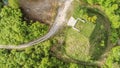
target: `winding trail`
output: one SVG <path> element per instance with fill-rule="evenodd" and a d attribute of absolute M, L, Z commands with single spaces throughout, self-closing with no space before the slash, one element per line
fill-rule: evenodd
<path fill-rule="evenodd" d="M 64 6 L 63 4 L 58 10 L 58 13 L 55 20 L 53 25 L 48 33 L 42 37 L 39 38 L 33 41 L 23 44 L 17 46 L 13 45 L 0 45 L 1 50 L 2 48 L 7 49 L 23 49 L 34 45 L 44 41 L 48 39 L 56 33 L 61 27 L 65 22 L 66 20 L 66 15 L 67 11 L 71 5 L 71 2 L 72 4 L 73 0 L 65 0 L 64 2 Z"/>

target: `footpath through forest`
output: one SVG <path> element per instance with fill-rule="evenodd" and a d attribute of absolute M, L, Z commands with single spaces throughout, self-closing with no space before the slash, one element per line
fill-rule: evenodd
<path fill-rule="evenodd" d="M 67 11 L 72 4 L 70 4 L 74 1 L 72 0 L 65 0 L 63 5 L 59 7 L 58 12 L 53 25 L 52 26 L 49 32 L 45 35 L 44 36 L 30 42 L 23 44 L 15 46 L 16 45 L 0 45 L 0 48 L 9 49 L 22 49 L 35 45 L 48 39 L 52 36 L 56 34 L 55 33 L 62 27 L 62 25 L 65 23 L 66 19 L 67 14 L 66 16 L 67 12 Z"/>

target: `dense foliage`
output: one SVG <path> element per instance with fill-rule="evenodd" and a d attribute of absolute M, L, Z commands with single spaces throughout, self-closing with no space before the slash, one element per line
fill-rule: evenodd
<path fill-rule="evenodd" d="M 21 9 L 15 9 L 5 6 L 0 13 L 0 43 L 3 44 L 19 44 L 24 43 L 39 37 L 43 35 L 47 32 L 48 27 L 46 25 L 42 24 L 41 24 L 38 22 L 32 23 L 34 24 L 30 23 L 32 24 L 27 24 L 26 22 L 22 20 L 22 14 L 20 10 Z"/>
<path fill-rule="evenodd" d="M 25 49 L 25 51 L 8 50 L 0 50 L 0 67 L 3 68 L 51 68 L 55 67 L 59 68 L 61 67 L 63 68 L 65 66 L 65 67 L 70 65 L 65 65 L 64 64 L 64 63 L 60 61 L 53 57 L 52 58 L 49 52 L 50 46 L 50 44 L 51 46 L 50 41 L 46 41 L 46 42 L 33 46 L 35 47 Z"/>
<path fill-rule="evenodd" d="M 0 11 L 1 11 L 3 4 L 4 3 L 0 2 Z"/>
<path fill-rule="evenodd" d="M 111 33 L 111 41 L 114 43 L 116 43 L 118 38 L 120 35 L 119 36 L 117 35 L 118 31 L 115 30 L 120 28 L 120 10 L 119 12 L 120 8 L 120 1 L 116 0 L 86 0 L 84 1 L 93 6 L 97 6 L 98 5 L 101 9 L 102 10 L 104 11 L 106 15 L 109 19 L 111 23 L 112 32 Z M 114 39 L 115 38 L 117 39 Z"/>
<path fill-rule="evenodd" d="M 19 51 L 17 50 L 11 50 L 1 49 L 0 52 L 0 68 L 78 68 L 78 65 L 73 63 L 65 63 L 52 56 L 50 53 L 51 42 L 48 39 L 48 41 L 41 43 L 32 47 L 28 48 L 24 50 Z M 0 44 L 19 44 L 27 42 L 31 40 L 33 40 L 43 35 L 47 32 L 48 26 L 39 22 L 31 22 L 27 24 L 27 22 L 22 20 L 22 15 L 21 10 L 13 7 L 4 6 L 1 11 L 0 14 Z"/>
<path fill-rule="evenodd" d="M 118 47 L 113 48 L 109 55 L 108 59 L 107 57 L 106 66 L 105 64 L 104 68 L 119 68 L 120 66 L 120 46 L 116 46 Z"/>
<path fill-rule="evenodd" d="M 14 50 L 0 49 L 0 68 L 97 68 L 96 66 L 78 65 L 80 64 L 70 63 L 66 63 L 60 60 L 55 57 L 53 57 L 50 50 L 52 45 L 54 45 L 54 43 L 53 42 L 57 40 L 52 39 L 49 40 L 44 42 L 33 46 L 33 47 L 26 48 L 28 49 L 17 51 L 19 50 Z M 28 42 L 37 38 L 44 35 L 47 31 L 48 30 L 48 26 L 39 22 L 32 22 L 28 23 L 21 18 L 23 18 L 22 15 L 20 8 L 19 10 L 18 0 L 8 0 L 8 6 L 4 6 L 2 9 L 3 4 L 4 3 L 0 2 L 0 39 L 0 44 L 11 44 L 16 45 Z M 90 5 L 95 6 L 100 6 L 102 11 L 105 12 L 106 16 L 109 18 L 111 25 L 111 38 L 112 43 L 116 43 L 117 41 L 120 37 L 120 8 L 119 10 L 120 5 L 120 1 L 118 0 L 83 0 L 83 2 L 85 2 Z M 114 48 L 113 48 L 109 55 L 103 68 L 115 68 L 120 67 L 120 47 L 118 46 Z M 85 11 L 81 10 L 82 8 L 75 12 L 80 12 L 81 14 L 73 16 L 76 17 L 83 17 L 90 22 L 96 23 L 95 22 L 97 18 L 96 16 L 89 17 L 86 15 L 81 15 L 82 13 L 85 14 L 86 10 Z"/>
<path fill-rule="evenodd" d="M 120 39 L 120 1 L 118 0 L 87 0 L 83 1 L 93 6 L 97 6 L 98 8 L 98 5 L 101 9 L 106 15 L 106 17 L 108 17 L 110 21 L 111 25 L 111 30 L 110 39 L 113 45 L 117 45 L 115 44 L 119 41 L 117 40 Z M 120 63 L 120 57 L 119 59 L 120 55 L 120 47 L 119 46 L 114 48 L 113 48 L 108 58 L 107 59 L 105 68 L 120 68 L 120 65 L 119 67 Z"/>

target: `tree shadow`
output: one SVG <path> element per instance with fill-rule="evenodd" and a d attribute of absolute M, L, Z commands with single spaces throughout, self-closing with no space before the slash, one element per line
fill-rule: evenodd
<path fill-rule="evenodd" d="M 103 54 L 104 54 L 106 50 L 110 43 L 109 35 L 110 31 L 110 23 L 108 19 L 109 18 L 107 18 L 100 13 L 95 11 L 92 9 L 93 10 L 89 9 L 88 10 L 88 11 L 95 14 L 96 16 L 97 14 L 98 19 L 97 17 L 96 25 L 89 39 L 90 45 L 91 45 L 90 50 L 91 59 L 94 60 L 98 60 L 102 55 Z"/>

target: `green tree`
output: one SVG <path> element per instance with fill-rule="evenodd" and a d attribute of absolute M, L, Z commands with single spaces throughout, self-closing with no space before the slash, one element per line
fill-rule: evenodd
<path fill-rule="evenodd" d="M 119 68 L 120 66 L 120 46 L 116 46 L 118 47 L 114 47 L 110 53 L 107 59 L 106 64 L 104 67 L 105 68 Z M 118 67 L 113 67 L 116 66 Z"/>
<path fill-rule="evenodd" d="M 47 32 L 48 28 L 48 26 L 39 22 L 30 22 L 32 23 L 28 25 L 25 20 L 24 22 L 22 19 L 22 14 L 20 9 L 10 8 L 12 7 L 3 6 L 5 7 L 1 10 L 0 15 L 0 43 L 3 44 L 14 44 L 16 45 L 28 42 L 29 41 L 33 40 L 43 35 Z"/>
<path fill-rule="evenodd" d="M 26 24 L 23 20 L 22 22 L 21 16 L 22 17 L 21 11 L 18 9 L 14 10 L 16 9 L 9 8 L 5 6 L 0 13 L 0 43 L 3 44 L 17 44 L 24 43 L 25 40 L 24 39 L 26 34 L 25 34 L 27 27 L 26 29 Z"/>
<path fill-rule="evenodd" d="M 8 0 L 8 5 L 13 8 L 19 8 L 19 0 Z"/>
<path fill-rule="evenodd" d="M 77 64 L 73 63 L 71 63 L 69 68 L 79 68 Z"/>

